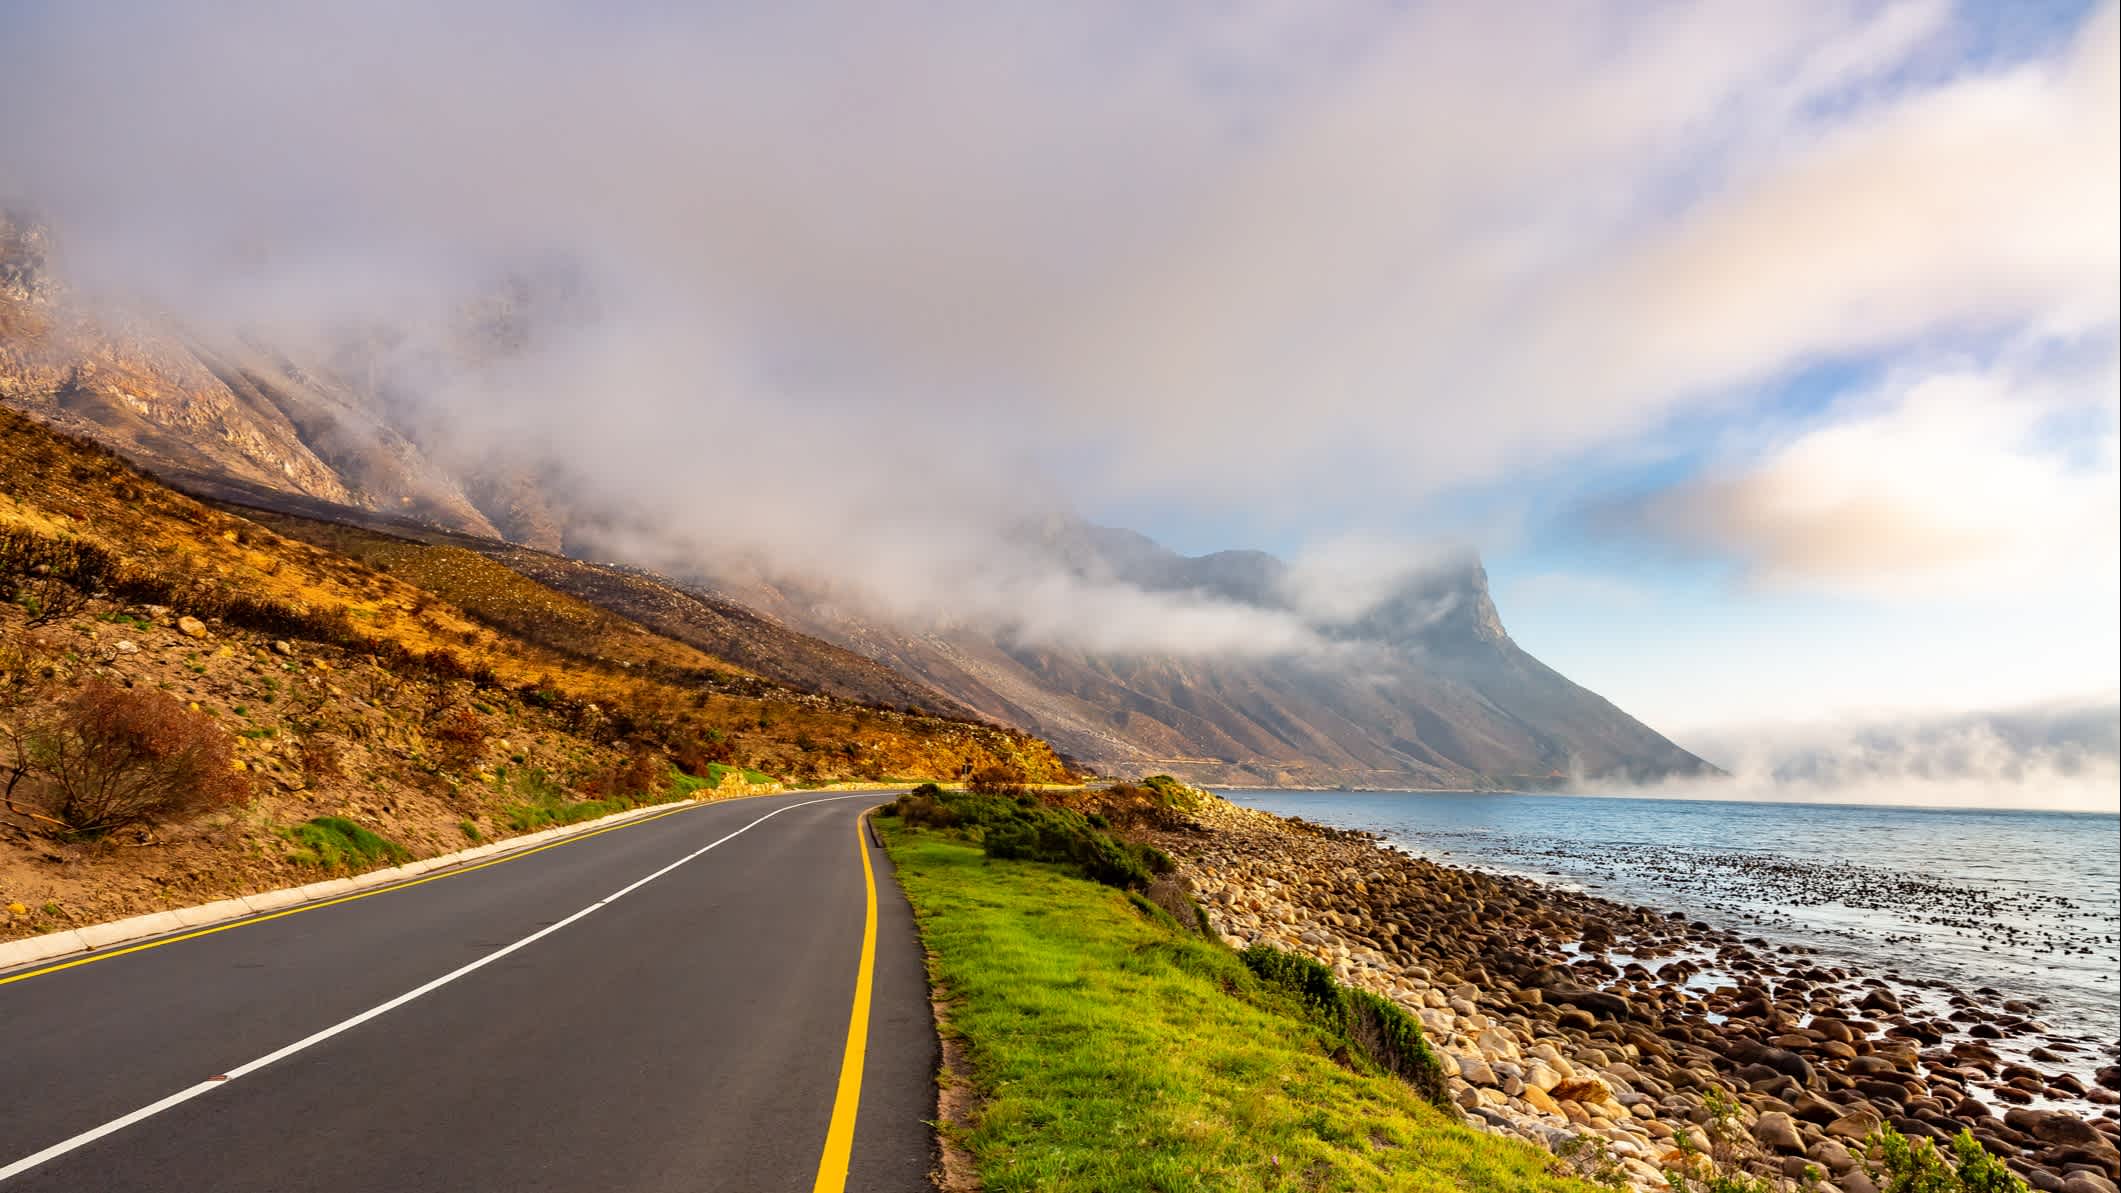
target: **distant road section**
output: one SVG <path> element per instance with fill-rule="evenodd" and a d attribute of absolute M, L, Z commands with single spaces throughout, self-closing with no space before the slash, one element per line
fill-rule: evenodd
<path fill-rule="evenodd" d="M 0 975 L 0 1193 L 392 1191 L 396 1193 L 907 1191 L 929 1188 L 937 1050 L 916 934 L 887 862 L 862 833 L 860 815 L 884 796 L 799 794 L 688 807 L 467 872 L 146 947 L 133 946 Z"/>

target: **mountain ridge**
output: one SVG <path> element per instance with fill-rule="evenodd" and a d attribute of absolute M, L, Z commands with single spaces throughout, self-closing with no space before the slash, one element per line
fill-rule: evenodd
<path fill-rule="evenodd" d="M 538 581 L 681 638 L 775 681 L 868 703 L 990 718 L 1045 737 L 1072 758 L 1110 773 L 1165 770 L 1194 781 L 1266 786 L 1533 787 L 1717 773 L 1714 768 L 1525 652 L 1508 636 L 1476 557 L 1431 562 L 1366 600 L 1332 588 L 1322 612 L 1299 591 L 1290 565 L 1264 552 L 1239 549 L 1185 557 L 1138 533 L 1059 515 L 1015 528 L 1011 544 L 1054 573 L 1289 625 L 1312 649 L 1227 656 L 1178 650 L 1097 651 L 996 625 L 879 612 L 848 579 L 792 575 L 707 557 L 676 577 L 585 560 L 619 554 L 593 511 L 570 507 L 544 479 L 549 463 L 511 455 L 508 445 L 435 443 L 392 395 L 359 379 L 359 351 L 312 363 L 252 342 L 214 344 L 146 315 L 111 324 L 50 279 L 44 233 L 34 224 L 0 213 L 0 402 L 111 447 L 189 492 L 235 506 L 428 540 L 439 534 Z M 462 332 L 472 352 L 506 351 L 506 301 Z"/>

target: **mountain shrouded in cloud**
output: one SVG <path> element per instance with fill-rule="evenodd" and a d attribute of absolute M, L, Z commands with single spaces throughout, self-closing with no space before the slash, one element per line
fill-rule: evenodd
<path fill-rule="evenodd" d="M 2114 6 L 2059 6 L 2016 39 L 1994 39 L 1946 2 L 1591 7 L 1338 5 L 1015 9 L 937 4 L 917 16 L 842 5 L 715 6 L 112 4 L 17 8 L 0 23 L 0 67 L 25 103 L 0 126 L 0 196 L 52 222 L 49 252 L 97 374 L 74 389 L 72 416 L 208 444 L 213 468 L 248 480 L 693 574 L 802 579 L 894 625 L 976 624 L 1030 648 L 1306 660 L 1347 648 L 1316 609 L 1059 568 L 1019 531 L 1063 510 L 1139 505 L 1266 528 L 1314 566 L 1351 527 L 1480 529 L 1523 522 L 1513 489 L 1549 486 L 1734 409 L 1793 422 L 1785 440 L 1660 483 L 1628 526 L 1761 579 L 1840 591 L 1887 540 L 1941 568 L 2061 560 L 2041 581 L 2062 590 L 2106 583 L 2113 545 L 2053 551 L 2050 512 L 2113 488 L 2111 356 L 2121 246 Z M 2011 378 L 1958 407 L 1754 409 L 1789 375 L 1848 358 L 1914 371 Z M 2002 437 L 2031 471 L 2078 470 L 2010 523 L 1991 505 L 1927 501 L 1949 469 L 1985 468 Z M 1314 589 L 1357 621 L 1406 553 L 1383 551 Z M 1884 417 L 1872 439 L 1904 454 L 1875 478 L 1851 476 L 1833 447 Z M 1823 459 L 1839 468 L 1841 504 L 1805 503 Z M 166 368 L 145 328 L 170 327 L 193 361 Z M 159 424 L 138 408 L 149 372 L 170 388 Z M 2090 452 L 2046 450 L 2056 426 L 2080 428 Z"/>

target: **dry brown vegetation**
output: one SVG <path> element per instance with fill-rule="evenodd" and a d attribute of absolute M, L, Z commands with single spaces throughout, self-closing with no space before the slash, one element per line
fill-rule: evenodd
<path fill-rule="evenodd" d="M 317 852 L 296 839 L 311 820 L 343 817 L 423 857 L 532 824 L 562 821 L 670 793 L 676 772 L 737 784 L 767 776 L 791 783 L 855 779 L 956 778 L 997 766 L 1039 782 L 1070 777 L 1045 743 L 1015 732 L 790 691 L 470 553 L 359 532 L 346 541 L 367 559 L 283 536 L 259 523 L 200 504 L 136 472 L 114 456 L 1 410 L 0 417 L 0 709 L 40 743 L 99 698 L 152 708 L 226 745 L 225 767 L 250 789 L 243 799 L 201 780 L 204 801 L 149 808 L 127 822 L 59 832 L 48 803 L 18 800 L 0 821 L 0 938 L 314 879 Z M 0 760 L 0 780 L 25 756 L 26 736 Z M 23 774 L 20 783 L 50 796 L 50 779 Z"/>

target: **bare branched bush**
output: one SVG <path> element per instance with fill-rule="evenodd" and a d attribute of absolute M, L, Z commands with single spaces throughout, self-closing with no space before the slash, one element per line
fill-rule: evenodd
<path fill-rule="evenodd" d="M 727 764 L 733 762 L 735 754 L 733 747 L 722 738 L 703 738 L 687 737 L 672 748 L 672 759 L 680 769 L 689 774 L 703 776 L 709 773 L 711 765 L 717 763 Z"/>
<path fill-rule="evenodd" d="M 191 712 L 166 692 L 123 688 L 100 680 L 90 682 L 63 700 L 23 710 L 5 726 L 5 808 L 37 832 L 63 839 L 93 839 L 130 826 L 183 819 L 240 804 L 251 796 L 249 777 L 238 768 L 232 737 L 206 716 Z"/>
<path fill-rule="evenodd" d="M 670 788 L 669 761 L 661 752 L 641 747 L 610 767 L 597 772 L 579 785 L 583 793 L 594 799 L 628 802 L 658 799 Z"/>
<path fill-rule="evenodd" d="M 479 715 L 470 708 L 457 705 L 441 715 L 431 732 L 438 755 L 445 764 L 456 770 L 469 770 L 481 759 L 487 739 L 486 727 Z"/>

